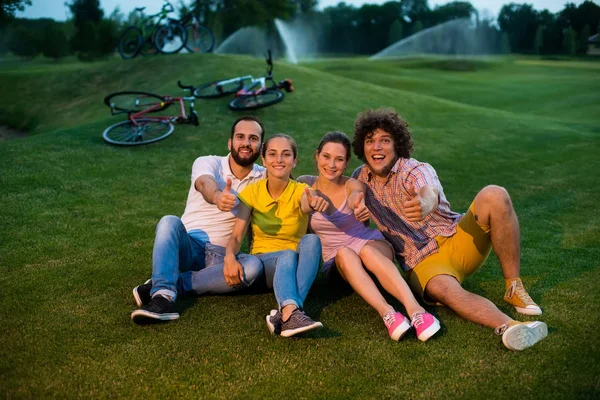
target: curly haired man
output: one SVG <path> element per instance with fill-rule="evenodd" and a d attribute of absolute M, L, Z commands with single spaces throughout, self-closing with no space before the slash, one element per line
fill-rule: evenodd
<path fill-rule="evenodd" d="M 518 220 L 508 193 L 503 187 L 492 185 L 486 186 L 478 193 L 465 214 L 452 212 L 436 173 L 432 166 L 412 158 L 413 141 L 408 125 L 393 109 L 381 108 L 360 113 L 356 121 L 353 148 L 356 156 L 365 163 L 354 172 L 353 176 L 367 185 L 366 203 L 379 229 L 393 245 L 398 260 L 406 273 L 410 285 L 427 303 L 445 305 L 464 319 L 493 328 L 502 338 L 504 345 L 511 350 L 524 350 L 547 336 L 547 325 L 542 322 L 520 322 L 512 319 L 502 312 L 488 299 L 464 289 L 461 284 L 463 280 L 480 268 L 493 248 L 500 262 L 506 285 L 504 300 L 515 308 L 517 312 L 529 315 L 540 315 L 542 311 L 525 290 L 520 279 L 520 234 Z"/>

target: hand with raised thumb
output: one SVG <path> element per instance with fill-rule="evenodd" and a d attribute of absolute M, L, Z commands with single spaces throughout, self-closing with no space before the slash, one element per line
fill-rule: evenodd
<path fill-rule="evenodd" d="M 219 192 L 216 198 L 215 205 L 222 211 L 227 212 L 232 210 L 235 205 L 236 197 L 231 191 L 232 182 L 231 178 L 227 178 L 226 184 L 223 190 Z"/>
<path fill-rule="evenodd" d="M 355 198 L 353 206 L 353 210 L 355 217 L 358 221 L 365 222 L 370 219 L 370 213 L 364 202 L 364 193 L 360 192 Z"/>
<path fill-rule="evenodd" d="M 414 183 L 409 188 L 410 199 L 403 203 L 403 211 L 407 219 L 412 222 L 422 221 L 427 215 L 433 211 L 433 209 L 419 193 L 415 188 Z"/>
<path fill-rule="evenodd" d="M 305 188 L 305 195 L 309 206 L 312 210 L 322 212 L 326 211 L 329 206 L 329 202 L 320 196 L 315 192 L 308 188 Z"/>

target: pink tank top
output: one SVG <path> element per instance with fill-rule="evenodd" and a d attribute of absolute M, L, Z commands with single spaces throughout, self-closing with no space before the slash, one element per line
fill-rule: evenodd
<path fill-rule="evenodd" d="M 315 212 L 311 213 L 310 227 L 314 233 L 318 235 L 321 241 L 324 264 L 322 269 L 324 273 L 330 268 L 339 249 L 346 247 L 352 248 L 358 254 L 364 245 L 371 240 L 385 240 L 380 231 L 367 227 L 361 222 L 356 219 L 352 210 L 347 206 L 347 198 L 340 207 L 331 215 Z"/>

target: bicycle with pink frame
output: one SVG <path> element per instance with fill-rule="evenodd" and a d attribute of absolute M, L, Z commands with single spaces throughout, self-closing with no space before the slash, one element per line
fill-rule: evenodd
<path fill-rule="evenodd" d="M 127 120 L 109 126 L 103 133 L 103 139 L 110 144 L 128 146 L 147 144 L 159 141 L 171 135 L 174 130 L 174 124 L 191 124 L 198 126 L 198 116 L 194 108 L 194 96 L 181 97 L 163 96 L 152 93 L 137 91 L 123 91 L 113 93 L 105 97 L 104 102 L 111 110 L 111 115 L 127 114 Z M 175 104 L 179 104 L 179 115 L 156 115 L 155 113 L 161 112 Z M 193 86 L 184 86 L 178 81 L 179 87 L 192 93 L 195 91 Z M 185 101 L 189 101 L 189 110 L 186 114 Z"/>

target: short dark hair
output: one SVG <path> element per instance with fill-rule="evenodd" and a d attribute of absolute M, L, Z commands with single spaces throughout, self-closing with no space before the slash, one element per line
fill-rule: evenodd
<path fill-rule="evenodd" d="M 293 154 L 295 160 L 297 157 L 297 145 L 295 141 L 291 136 L 282 133 L 278 133 L 269 137 L 263 144 L 263 145 L 261 149 L 261 157 L 265 157 L 268 145 L 268 144 L 272 139 L 277 138 L 283 138 L 289 141 Z"/>
<path fill-rule="evenodd" d="M 349 161 L 351 156 L 351 144 L 350 140 L 346 134 L 340 131 L 332 131 L 324 135 L 319 144 L 317 149 L 317 153 L 321 152 L 325 144 L 330 143 L 337 143 L 343 145 L 346 151 L 346 161 Z"/>
<path fill-rule="evenodd" d="M 242 121 L 253 121 L 259 124 L 259 125 L 261 129 L 261 144 L 264 140 L 265 130 L 263 125 L 259 118 L 254 116 L 248 115 L 244 116 L 242 116 L 236 119 L 232 125 L 231 130 L 231 137 L 229 138 L 233 139 L 233 136 L 235 132 L 235 128 L 238 123 Z"/>
<path fill-rule="evenodd" d="M 369 109 L 359 114 L 355 122 L 355 130 L 352 145 L 356 156 L 367 164 L 364 153 L 364 141 L 379 129 L 388 133 L 393 137 L 396 156 L 404 158 L 410 158 L 413 148 L 412 134 L 408 128 L 408 123 L 398 115 L 394 109 L 390 108 L 379 108 L 374 110 Z"/>

